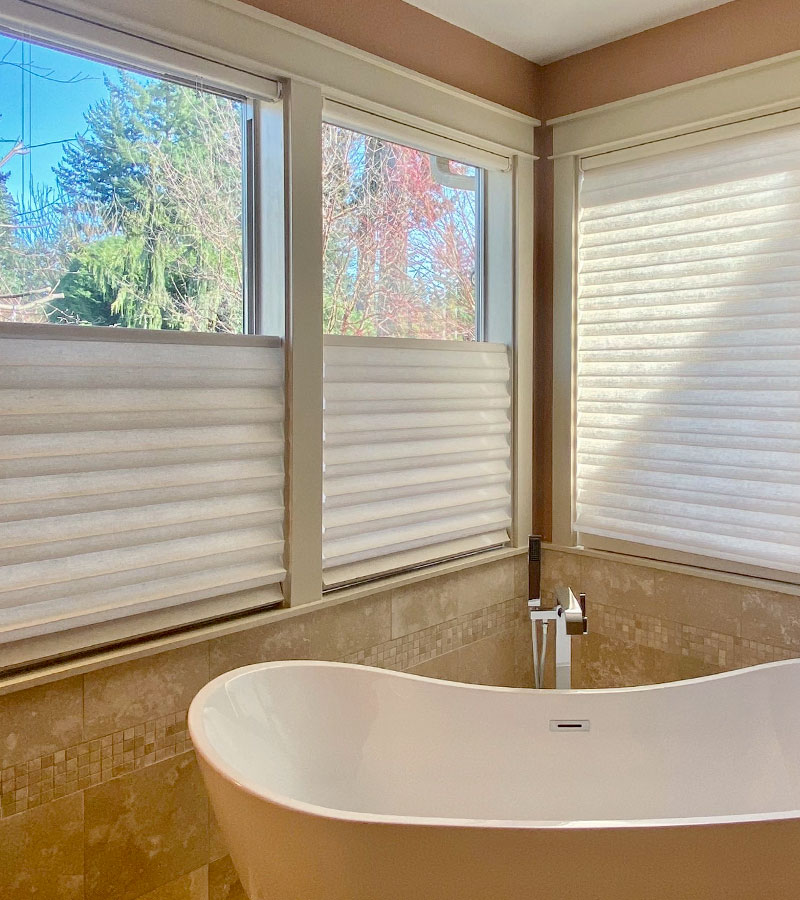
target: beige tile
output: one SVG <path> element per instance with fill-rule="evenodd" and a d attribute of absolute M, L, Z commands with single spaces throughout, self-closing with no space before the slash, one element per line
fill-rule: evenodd
<path fill-rule="evenodd" d="M 462 570 L 456 575 L 456 586 L 458 615 L 464 615 L 515 598 L 515 565 L 513 557 Z"/>
<path fill-rule="evenodd" d="M 240 666 L 266 661 L 290 659 L 311 659 L 311 645 L 306 626 L 307 615 L 300 615 L 267 625 L 257 627 L 215 639 L 210 642 L 210 674 L 211 678 Z"/>
<path fill-rule="evenodd" d="M 457 574 L 442 576 L 391 590 L 391 612 L 392 620 L 391 637 L 395 639 L 457 617 L 458 613 L 458 596 L 459 580 Z"/>
<path fill-rule="evenodd" d="M 391 639 L 391 601 L 389 591 L 376 595 L 351 601 L 319 611 L 305 613 L 268 625 L 216 639 L 210 643 L 210 673 L 212 677 L 241 666 L 264 661 L 287 659 L 323 659 L 334 660 Z"/>
<path fill-rule="evenodd" d="M 515 686 L 533 688 L 534 686 L 531 626 L 529 619 L 517 623 L 514 629 L 514 653 L 515 675 Z"/>
<path fill-rule="evenodd" d="M 723 671 L 720 667 L 699 659 L 689 656 L 679 655 L 677 658 L 677 671 L 676 680 L 690 679 L 708 676 Z M 731 660 L 731 665 L 726 668 L 733 668 L 733 660 Z"/>
<path fill-rule="evenodd" d="M 209 885 L 208 900 L 248 900 L 239 880 L 229 855 L 211 863 L 209 867 Z"/>
<path fill-rule="evenodd" d="M 732 636 L 739 636 L 741 631 L 742 603 L 746 590 L 741 586 L 711 579 L 663 571 L 652 570 L 655 574 L 655 591 L 654 602 L 662 617 L 684 624 L 709 629 Z"/>
<path fill-rule="evenodd" d="M 800 650 L 800 597 L 781 594 L 774 592 L 755 590 L 746 590 L 743 595 L 742 604 L 741 637 L 781 647 Z"/>
<path fill-rule="evenodd" d="M 579 639 L 580 647 L 573 654 L 573 686 L 577 688 L 612 688 L 662 683 L 681 679 L 681 656 L 623 641 L 604 635 L 590 634 Z"/>
<path fill-rule="evenodd" d="M 408 669 L 409 673 L 427 677 L 453 681 L 458 681 L 460 672 L 458 650 L 454 650 L 440 655 Z"/>
<path fill-rule="evenodd" d="M 201 643 L 94 671 L 84 676 L 84 717 L 85 739 L 91 739 L 134 726 L 170 713 L 186 709 L 196 693 L 209 680 L 208 643 Z"/>
<path fill-rule="evenodd" d="M 78 676 L 6 695 L 0 696 L 0 769 L 63 749 L 82 740 L 83 732 L 83 716 L 82 677 Z"/>
<path fill-rule="evenodd" d="M 515 637 L 513 628 L 469 644 L 459 649 L 459 681 L 467 683 L 512 687 L 516 686 L 517 678 L 515 659 Z"/>
<path fill-rule="evenodd" d="M 88 789 L 85 793 L 85 852 L 86 900 L 132 900 L 203 866 L 208 860 L 208 815 L 206 795 L 193 752 L 188 752 Z"/>
<path fill-rule="evenodd" d="M 83 900 L 83 813 L 82 794 L 76 793 L 0 821 L 0 898 L 7 900 Z"/>
<path fill-rule="evenodd" d="M 661 606 L 654 601 L 655 579 L 655 569 L 585 556 L 581 560 L 580 590 L 586 594 L 591 627 L 591 611 L 592 603 L 606 604 L 635 613 L 650 615 L 662 615 Z"/>
<path fill-rule="evenodd" d="M 138 900 L 208 900 L 208 866 L 203 866 L 164 885 L 136 899 Z"/>
<path fill-rule="evenodd" d="M 570 586 L 576 594 L 584 589 L 581 578 L 581 557 L 576 554 L 549 550 L 543 550 L 541 568 L 541 590 L 542 598 L 548 605 L 552 605 L 555 597 L 555 588 L 559 586 Z"/>
<path fill-rule="evenodd" d="M 317 659 L 336 660 L 348 654 L 391 640 L 391 604 L 390 591 L 378 594 L 321 610 L 305 617 L 312 657 Z"/>
<path fill-rule="evenodd" d="M 514 593 L 515 597 L 523 597 L 527 600 L 529 591 L 528 586 L 528 560 L 527 555 L 521 555 L 514 558 Z"/>

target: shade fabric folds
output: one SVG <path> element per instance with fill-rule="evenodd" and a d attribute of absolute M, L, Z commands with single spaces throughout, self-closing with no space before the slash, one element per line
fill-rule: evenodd
<path fill-rule="evenodd" d="M 338 585 L 506 543 L 511 519 L 510 371 L 507 347 L 499 344 L 369 338 L 326 337 L 324 351 L 324 438 L 323 567 L 326 586 Z"/>
<path fill-rule="evenodd" d="M 57 326 L 4 326 L 0 334 L 0 642 L 14 641 L 174 607 L 173 625 L 191 622 L 193 602 L 245 592 L 251 605 L 256 587 L 260 605 L 280 601 L 284 576 L 283 552 L 284 362 L 279 339 L 137 332 Z M 237 607 L 226 599 L 226 614 Z"/>
<path fill-rule="evenodd" d="M 575 530 L 581 535 L 617 539 L 793 573 L 800 573 L 800 127 L 794 126 L 590 169 L 581 180 L 578 242 Z"/>

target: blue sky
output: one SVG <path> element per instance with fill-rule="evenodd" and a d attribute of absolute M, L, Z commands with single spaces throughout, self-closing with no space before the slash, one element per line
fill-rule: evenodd
<path fill-rule="evenodd" d="M 15 39 L 0 32 L 0 142 L 0 160 L 12 148 L 15 141 L 21 138 L 33 145 L 62 141 L 85 131 L 84 112 L 106 94 L 102 75 L 114 76 L 117 69 L 81 57 Z M 23 200 L 23 166 L 27 183 L 32 177 L 35 184 L 52 186 L 55 181 L 52 169 L 62 157 L 62 145 L 57 143 L 50 146 L 34 147 L 24 159 L 18 155 L 4 165 L 0 171 L 11 174 L 7 186 L 17 201 Z M 24 54 L 25 66 L 38 74 L 27 75 L 20 69 Z M 66 84 L 71 78 L 80 79 Z"/>

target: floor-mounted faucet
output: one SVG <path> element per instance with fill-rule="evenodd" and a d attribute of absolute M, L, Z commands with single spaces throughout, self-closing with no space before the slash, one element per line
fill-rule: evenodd
<path fill-rule="evenodd" d="M 554 607 L 542 608 L 540 584 L 541 580 L 541 537 L 532 535 L 529 541 L 529 595 L 528 606 L 531 617 L 534 685 L 537 689 L 544 686 L 544 666 L 547 650 L 548 634 L 551 624 L 554 628 L 555 654 L 555 689 L 571 689 L 571 636 L 588 634 L 588 623 L 586 615 L 586 594 L 575 595 L 569 587 L 557 587 Z M 539 637 L 541 629 L 541 642 Z"/>

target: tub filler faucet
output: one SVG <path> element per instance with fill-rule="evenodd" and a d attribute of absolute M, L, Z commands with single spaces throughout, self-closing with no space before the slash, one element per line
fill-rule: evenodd
<path fill-rule="evenodd" d="M 532 536 L 529 540 L 529 595 L 528 606 L 531 620 L 534 681 L 536 689 L 543 687 L 544 673 L 549 628 L 552 624 L 555 634 L 555 688 L 561 690 L 571 689 L 571 636 L 588 634 L 588 622 L 586 614 L 586 595 L 581 593 L 577 598 L 569 587 L 561 586 L 556 588 L 556 597 L 554 606 L 546 608 L 542 606 L 540 586 L 541 540 L 540 536 Z M 541 650 L 539 635 L 541 629 Z"/>

